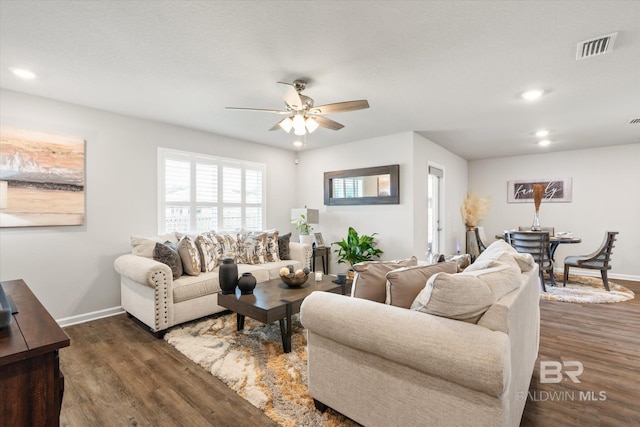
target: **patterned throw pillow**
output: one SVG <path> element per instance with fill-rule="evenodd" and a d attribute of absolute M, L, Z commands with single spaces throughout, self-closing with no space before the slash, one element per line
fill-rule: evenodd
<path fill-rule="evenodd" d="M 198 276 L 201 271 L 201 262 L 198 250 L 194 240 L 190 236 L 186 235 L 178 242 L 178 252 L 182 260 L 184 272 L 189 275 L 194 276 Z"/>
<path fill-rule="evenodd" d="M 283 234 L 278 237 L 278 244 L 279 260 L 290 260 L 290 252 L 289 247 L 290 243 L 291 233 Z"/>
<path fill-rule="evenodd" d="M 266 241 L 265 250 L 266 254 L 265 256 L 266 262 L 280 262 L 279 251 L 279 235 L 278 231 L 274 230 L 265 231 L 266 235 Z"/>
<path fill-rule="evenodd" d="M 216 247 L 217 255 L 218 259 L 231 258 L 237 262 L 238 244 L 237 235 L 231 234 L 225 234 L 209 233 L 210 236 Z"/>
<path fill-rule="evenodd" d="M 173 242 L 166 241 L 165 244 L 156 242 L 153 254 L 153 259 L 167 265 L 171 268 L 173 279 L 176 279 L 183 275 L 183 270 L 182 261 L 177 247 Z"/>
<path fill-rule="evenodd" d="M 217 266 L 219 262 L 216 245 L 214 243 L 207 234 L 201 234 L 196 237 L 195 242 L 200 256 L 201 264 L 201 272 L 209 272 L 214 270 Z"/>
<path fill-rule="evenodd" d="M 236 263 L 252 264 L 264 264 L 266 259 L 266 249 L 265 251 L 267 237 L 266 233 L 255 234 L 243 233 L 239 233 L 237 236 L 237 250 Z"/>

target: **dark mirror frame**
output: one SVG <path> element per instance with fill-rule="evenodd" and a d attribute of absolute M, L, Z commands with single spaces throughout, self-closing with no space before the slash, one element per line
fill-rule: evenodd
<path fill-rule="evenodd" d="M 372 167 L 356 169 L 326 172 L 324 174 L 324 205 L 366 205 L 389 204 L 399 204 L 399 165 L 388 165 L 386 166 Z M 390 175 L 390 196 L 369 197 L 347 198 L 334 198 L 332 192 L 332 179 L 337 178 L 342 178 L 366 176 L 384 175 L 385 173 Z"/>

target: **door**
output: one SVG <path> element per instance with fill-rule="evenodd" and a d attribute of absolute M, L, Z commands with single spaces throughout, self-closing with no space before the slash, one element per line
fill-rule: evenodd
<path fill-rule="evenodd" d="M 427 252 L 432 253 L 440 253 L 442 246 L 442 224 L 441 220 L 442 216 L 442 188 L 444 176 L 443 169 L 429 165 L 428 170 L 428 189 L 427 187 L 428 208 L 427 212 L 428 218 L 428 231 Z"/>

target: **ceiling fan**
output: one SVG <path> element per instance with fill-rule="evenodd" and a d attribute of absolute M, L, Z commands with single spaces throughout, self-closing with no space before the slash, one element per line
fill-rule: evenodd
<path fill-rule="evenodd" d="M 280 88 L 285 102 L 286 110 L 261 109 L 234 107 L 226 107 L 227 109 L 273 113 L 287 116 L 271 128 L 270 131 L 281 129 L 285 130 L 288 134 L 293 128 L 295 134 L 300 136 L 315 131 L 318 127 L 322 127 L 333 130 L 339 130 L 345 126 L 322 115 L 370 108 L 367 100 L 346 101 L 318 106 L 314 106 L 313 99 L 300 93 L 306 88 L 307 82 L 303 80 L 296 80 L 292 83 L 278 82 Z"/>

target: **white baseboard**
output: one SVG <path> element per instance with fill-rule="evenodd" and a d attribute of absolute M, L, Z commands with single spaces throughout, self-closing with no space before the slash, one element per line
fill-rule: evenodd
<path fill-rule="evenodd" d="M 571 268 L 569 272 L 572 274 L 578 274 L 591 277 L 601 277 L 599 270 L 583 269 L 575 268 Z M 640 276 L 620 274 L 613 273 L 609 273 L 608 278 L 613 280 L 617 279 L 624 280 L 636 281 L 640 281 Z M 563 268 L 555 268 L 554 273 L 562 275 L 564 273 Z"/>
<path fill-rule="evenodd" d="M 114 307 L 78 315 L 64 318 L 56 320 L 60 327 L 64 327 L 82 323 L 116 315 L 121 314 L 125 312 L 121 306 Z"/>

